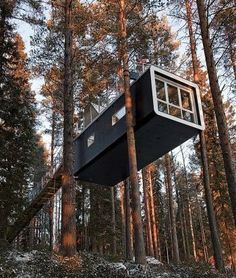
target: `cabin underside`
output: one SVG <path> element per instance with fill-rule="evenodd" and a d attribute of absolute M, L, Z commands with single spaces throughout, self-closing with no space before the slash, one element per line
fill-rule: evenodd
<path fill-rule="evenodd" d="M 135 129 L 136 147 L 138 171 L 150 163 L 156 160 L 183 143 L 195 135 L 198 134 L 199 130 L 164 117 L 159 116 L 153 113 L 140 125 Z M 126 179 L 129 175 L 128 152 L 126 133 L 91 161 L 79 170 L 75 175 L 79 180 L 103 185 L 112 186 Z"/>

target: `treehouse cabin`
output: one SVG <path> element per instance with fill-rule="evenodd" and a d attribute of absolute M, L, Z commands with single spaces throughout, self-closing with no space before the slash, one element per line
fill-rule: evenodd
<path fill-rule="evenodd" d="M 204 124 L 199 90 L 197 85 L 182 78 L 151 65 L 131 86 L 131 90 L 133 101 L 133 110 L 135 121 L 134 125 L 135 133 L 138 170 L 159 158 L 195 135 L 204 129 Z M 74 167 L 75 176 L 80 180 L 110 186 L 115 185 L 129 176 L 129 168 L 127 146 L 125 114 L 124 95 L 122 94 L 106 109 L 91 122 L 74 141 L 75 160 Z"/>

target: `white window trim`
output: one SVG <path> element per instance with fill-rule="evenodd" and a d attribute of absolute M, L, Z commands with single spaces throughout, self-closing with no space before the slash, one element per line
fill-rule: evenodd
<path fill-rule="evenodd" d="M 196 84 L 184 79 L 183 78 L 165 71 L 154 66 L 151 66 L 150 69 L 151 81 L 152 85 L 153 103 L 154 110 L 157 115 L 163 116 L 170 119 L 198 129 L 200 130 L 204 130 L 205 128 L 203 113 L 202 109 L 201 104 L 200 94 L 198 86 Z M 182 88 L 187 91 L 191 91 L 193 90 L 196 95 L 196 101 L 198 105 L 198 111 L 196 109 L 196 105 L 195 100 L 193 103 L 195 107 L 193 107 L 194 111 L 194 123 L 185 120 L 160 111 L 158 109 L 158 101 L 156 93 L 156 87 L 155 80 L 156 78 L 161 81 L 163 82 L 163 81 L 180 88 Z M 169 76 L 177 81 L 176 83 L 161 76 L 157 73 L 160 73 Z M 178 83 L 178 81 L 179 81 L 193 88 L 193 89 L 186 87 Z M 199 124 L 196 123 L 198 118 L 198 116 L 199 116 Z M 193 98 L 193 94 L 189 94 L 192 96 Z M 197 115 L 198 112 L 200 114 L 198 115 Z"/>
<path fill-rule="evenodd" d="M 172 82 L 168 82 L 168 80 L 164 78 L 157 76 L 159 77 L 155 79 L 162 81 L 160 82 L 164 82 L 165 93 L 166 97 L 166 101 L 160 100 L 162 99 L 157 98 L 157 101 L 160 102 L 165 103 L 167 106 L 168 114 L 170 113 L 169 110 L 169 106 L 176 107 L 174 108 L 180 109 L 181 115 L 181 119 L 185 121 L 187 121 L 183 119 L 183 111 L 193 114 L 194 123 L 198 122 L 197 121 L 196 116 L 195 102 L 193 98 L 193 90 L 183 87 L 184 86 L 179 87 L 177 83 Z M 179 105 L 174 104 L 169 101 L 168 87 L 168 83 L 169 84 L 174 87 L 177 88 L 178 100 Z M 182 90 L 188 92 L 190 96 L 190 100 L 193 110 L 190 110 L 183 107 L 182 102 L 181 94 L 180 90 Z M 163 80 L 165 79 L 166 81 Z M 155 77 L 157 77 L 156 75 Z M 164 113 L 163 111 L 162 113 Z M 178 116 L 177 118 L 179 118 Z"/>

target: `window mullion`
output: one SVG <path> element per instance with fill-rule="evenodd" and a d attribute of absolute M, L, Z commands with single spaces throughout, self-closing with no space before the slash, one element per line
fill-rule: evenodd
<path fill-rule="evenodd" d="M 182 101 L 181 96 L 180 89 L 181 88 L 177 87 L 178 95 L 179 102 L 179 106 L 181 111 L 181 117 L 183 120 L 183 116 L 182 105 Z"/>
<path fill-rule="evenodd" d="M 169 100 L 168 91 L 167 84 L 168 83 L 164 82 L 165 93 L 167 106 L 167 111 L 169 115 Z"/>
<path fill-rule="evenodd" d="M 196 106 L 195 102 L 193 98 L 194 97 L 192 93 L 190 94 L 190 98 L 192 109 L 194 121 L 194 123 L 197 123 Z"/>

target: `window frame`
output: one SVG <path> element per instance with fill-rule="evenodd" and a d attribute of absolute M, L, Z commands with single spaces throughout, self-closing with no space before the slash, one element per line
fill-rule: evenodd
<path fill-rule="evenodd" d="M 155 86 L 152 87 L 156 89 L 153 92 L 154 108 L 156 113 L 170 117 L 172 119 L 179 120 L 184 123 L 188 123 L 192 125 L 196 125 L 199 127 L 197 112 L 195 99 L 194 97 L 194 93 L 195 93 L 193 89 L 173 81 L 168 79 L 161 76 L 157 73 L 156 72 L 153 74 L 154 78 L 153 79 Z M 169 102 L 168 85 L 168 84 L 177 88 L 179 106 L 171 103 Z M 157 80 L 164 83 L 166 101 L 157 98 L 156 84 L 156 80 Z M 187 109 L 183 107 L 181 94 L 181 90 L 182 90 L 189 93 L 192 110 Z M 181 116 L 181 118 L 174 116 L 170 114 L 170 110 L 169 108 L 170 106 L 174 107 L 180 110 Z M 185 119 L 184 118 L 183 111 L 188 112 L 193 115 L 193 121 L 189 121 Z M 164 104 L 167 105 L 167 109 L 168 113 L 163 112 L 159 110 L 158 105 L 159 102 Z"/>

